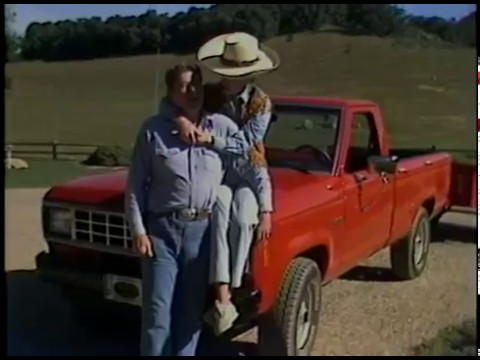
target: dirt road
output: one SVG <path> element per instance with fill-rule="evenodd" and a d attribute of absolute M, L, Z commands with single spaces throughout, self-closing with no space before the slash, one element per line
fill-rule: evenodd
<path fill-rule="evenodd" d="M 422 278 L 409 282 L 397 282 L 391 279 L 388 269 L 388 252 L 381 252 L 339 280 L 333 282 L 325 287 L 319 337 L 314 351 L 314 355 L 409 355 L 413 347 L 435 336 L 438 331 L 450 325 L 458 324 L 464 319 L 474 317 L 475 296 L 476 240 L 475 217 L 455 214 L 448 214 L 443 221 L 436 242 L 432 244 L 428 269 Z M 8 354 L 13 355 L 132 355 L 137 354 L 138 332 L 121 319 L 110 331 L 100 331 L 99 327 L 83 328 L 73 321 L 68 306 L 56 286 L 42 283 L 34 273 L 34 256 L 45 249 L 40 230 L 40 210 L 41 198 L 46 190 L 6 190 L 6 227 L 5 260 L 7 275 L 8 307 Z M 253 331 L 242 336 L 234 344 L 221 344 L 213 351 L 221 353 L 243 352 L 247 355 L 255 354 L 255 335 Z"/>

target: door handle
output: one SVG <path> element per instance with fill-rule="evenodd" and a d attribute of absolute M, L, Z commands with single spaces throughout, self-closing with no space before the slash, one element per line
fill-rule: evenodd
<path fill-rule="evenodd" d="M 427 160 L 423 163 L 428 166 L 429 166 L 433 164 L 432 161 L 428 160 Z"/>
<path fill-rule="evenodd" d="M 386 173 L 382 173 L 380 176 L 382 181 L 384 184 L 388 184 L 390 181 L 390 180 L 387 174 Z"/>
<path fill-rule="evenodd" d="M 403 168 L 399 168 L 398 171 L 398 172 L 404 174 L 402 173 L 407 173 L 408 172 L 407 169 Z"/>
<path fill-rule="evenodd" d="M 364 174 L 354 174 L 354 177 L 357 182 L 363 182 L 367 180 L 369 178 Z"/>

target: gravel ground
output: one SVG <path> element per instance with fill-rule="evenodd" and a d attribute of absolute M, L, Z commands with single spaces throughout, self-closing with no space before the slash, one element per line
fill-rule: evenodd
<path fill-rule="evenodd" d="M 425 274 L 417 280 L 406 282 L 397 282 L 391 279 L 388 269 L 388 252 L 384 251 L 376 255 L 343 277 L 324 287 L 323 298 L 323 309 L 318 339 L 313 355 L 410 355 L 414 347 L 436 336 L 440 330 L 475 316 L 476 220 L 472 215 L 449 214 L 443 219 L 436 241 L 432 244 L 428 267 Z M 68 307 L 56 286 L 42 283 L 34 273 L 34 256 L 45 249 L 40 230 L 40 203 L 45 190 L 38 189 L 6 190 L 6 226 L 5 261 L 7 274 L 8 308 L 8 355 L 136 355 L 137 349 L 138 333 L 122 320 L 108 331 L 102 331 L 100 326 L 85 328 L 74 322 Z M 237 338 L 235 342 L 216 347 L 213 352 L 229 351 L 251 355 L 255 354 L 255 329 Z"/>

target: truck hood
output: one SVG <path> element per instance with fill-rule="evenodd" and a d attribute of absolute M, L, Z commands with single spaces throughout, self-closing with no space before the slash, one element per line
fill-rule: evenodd
<path fill-rule="evenodd" d="M 97 207 L 110 211 L 123 211 L 124 207 L 124 194 L 126 186 L 127 174 L 127 170 L 121 170 L 93 176 L 81 177 L 52 187 L 45 197 L 49 201 L 60 202 Z"/>
<path fill-rule="evenodd" d="M 325 202 L 332 196 L 332 192 L 326 190 L 325 186 L 332 178 L 327 175 L 303 173 L 296 170 L 272 168 L 270 170 L 274 195 L 275 218 L 289 216 L 316 206 L 321 202 Z M 104 174 L 79 178 L 53 187 L 46 196 L 46 200 L 50 201 L 98 207 L 110 211 L 122 211 L 124 207 L 124 193 L 126 186 L 127 174 L 124 170 Z"/>

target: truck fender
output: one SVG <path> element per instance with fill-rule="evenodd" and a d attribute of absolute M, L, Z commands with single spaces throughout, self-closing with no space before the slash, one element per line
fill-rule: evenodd
<path fill-rule="evenodd" d="M 327 272 L 330 266 L 330 261 L 333 249 L 332 245 L 333 241 L 331 234 L 324 230 L 318 230 L 300 234 L 287 242 L 287 246 L 273 241 L 268 241 L 260 243 L 255 253 L 256 255 L 253 260 L 253 272 L 255 285 L 261 292 L 261 298 L 259 312 L 263 313 L 267 311 L 272 307 L 279 292 L 287 269 L 290 263 L 297 257 L 304 256 L 316 261 L 319 267 L 322 272 Z"/>
<path fill-rule="evenodd" d="M 411 229 L 420 208 L 425 208 L 430 216 L 431 216 L 434 210 L 435 205 L 436 201 L 435 197 L 432 193 L 430 196 L 425 197 L 422 201 L 418 201 L 414 206 L 412 206 L 408 215 L 410 220 L 408 228 L 404 230 L 406 232 L 400 236 L 399 239 L 405 237 L 403 236 L 407 236 Z"/>

